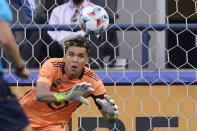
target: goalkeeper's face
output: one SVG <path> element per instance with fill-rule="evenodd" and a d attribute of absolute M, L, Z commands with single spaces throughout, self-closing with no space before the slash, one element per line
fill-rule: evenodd
<path fill-rule="evenodd" d="M 65 67 L 64 68 L 66 74 L 68 78 L 73 79 L 79 77 L 79 76 L 81 73 L 85 65 L 88 64 L 88 55 L 86 49 L 87 48 L 75 46 L 70 46 L 67 50 L 65 55 L 64 56 Z"/>

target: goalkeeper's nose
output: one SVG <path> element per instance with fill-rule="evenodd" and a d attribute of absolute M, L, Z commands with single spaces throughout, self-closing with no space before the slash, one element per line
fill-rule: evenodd
<path fill-rule="evenodd" d="M 75 55 L 72 57 L 72 61 L 76 63 L 78 62 L 79 58 L 77 55 Z"/>

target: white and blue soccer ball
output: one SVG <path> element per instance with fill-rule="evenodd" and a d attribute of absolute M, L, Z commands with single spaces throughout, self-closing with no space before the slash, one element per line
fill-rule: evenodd
<path fill-rule="evenodd" d="M 104 31 L 106 31 L 107 28 L 109 24 L 109 17 L 106 11 L 103 7 L 96 5 L 92 5 L 85 7 L 82 11 L 79 18 L 79 24 L 82 30 L 88 34 L 94 34 L 98 35 L 100 33 Z"/>

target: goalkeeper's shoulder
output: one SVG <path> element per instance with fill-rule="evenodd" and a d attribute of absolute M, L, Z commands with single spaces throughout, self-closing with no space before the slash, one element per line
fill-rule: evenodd
<path fill-rule="evenodd" d="M 100 79 L 96 73 L 92 70 L 89 68 L 85 67 L 84 72 L 84 74 L 86 77 L 95 81 L 99 81 Z"/>
<path fill-rule="evenodd" d="M 65 63 L 61 61 L 63 61 L 63 58 L 51 58 L 47 59 L 44 63 L 61 63 Z"/>
<path fill-rule="evenodd" d="M 51 67 L 49 66 L 54 67 L 63 67 L 64 65 L 63 58 L 51 58 L 47 59 L 43 64 L 42 67 Z"/>

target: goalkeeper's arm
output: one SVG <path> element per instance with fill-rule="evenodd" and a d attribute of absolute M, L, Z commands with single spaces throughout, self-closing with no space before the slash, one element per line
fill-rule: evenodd
<path fill-rule="evenodd" d="M 88 88 L 92 85 L 90 84 L 85 82 L 79 83 L 75 85 L 74 86 L 70 91 L 66 92 L 51 92 L 50 89 L 50 85 L 48 83 L 40 81 L 37 82 L 37 87 L 36 96 L 37 100 L 41 102 L 48 102 L 46 103 L 54 102 L 58 102 L 67 101 L 71 100 L 81 102 L 88 105 L 90 103 L 82 96 L 86 93 L 88 92 L 92 92 L 95 90 L 92 88 Z"/>
<path fill-rule="evenodd" d="M 111 120 L 116 120 L 118 117 L 118 108 L 116 104 L 115 105 L 114 100 L 110 99 L 110 97 L 106 95 L 104 95 L 104 99 L 97 98 L 96 100 L 97 104 L 101 106 L 101 109 L 100 110 L 102 114 L 106 119 Z"/>

